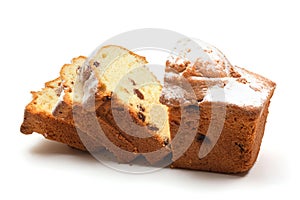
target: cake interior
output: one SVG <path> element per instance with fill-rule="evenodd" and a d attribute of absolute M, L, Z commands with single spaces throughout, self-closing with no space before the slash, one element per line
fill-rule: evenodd
<path fill-rule="evenodd" d="M 58 78 L 54 80 L 46 83 L 45 86 L 42 91 L 38 92 L 32 92 L 33 94 L 33 100 L 31 104 L 33 110 L 34 108 L 35 112 L 42 112 L 46 114 L 47 115 L 52 115 L 52 110 L 59 99 L 60 94 L 62 90 L 61 87 L 61 80 L 62 79 Z"/>
<path fill-rule="evenodd" d="M 151 137 L 151 135 L 156 136 L 159 142 L 163 143 L 169 139 L 169 128 L 167 107 L 159 102 L 162 89 L 161 83 L 156 78 L 149 70 L 146 66 L 147 62 L 145 58 L 137 55 L 122 47 L 110 45 L 111 46 L 105 46 L 95 51 L 83 67 L 79 75 L 79 86 L 75 89 L 80 91 L 74 95 L 75 102 L 82 102 L 83 106 L 97 92 L 97 100 L 101 101 L 107 99 L 111 99 L 111 107 L 125 105 L 130 114 L 127 118 L 133 118 L 134 123 L 130 124 L 133 126 L 139 125 L 148 127 L 148 131 L 145 136 L 141 133 L 137 133 L 137 137 Z M 119 123 L 116 118 L 125 116 L 114 116 L 116 123 Z M 125 129 L 121 122 L 119 125 L 121 129 Z"/>

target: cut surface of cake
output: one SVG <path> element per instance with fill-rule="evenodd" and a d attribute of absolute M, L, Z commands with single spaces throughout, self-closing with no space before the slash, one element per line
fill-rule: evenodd
<path fill-rule="evenodd" d="M 150 163 L 155 163 L 162 159 L 168 152 L 169 134 L 167 108 L 165 105 L 161 104 L 159 100 L 162 88 L 162 86 L 153 74 L 149 71 L 145 65 L 147 62 L 145 58 L 118 46 L 106 46 L 101 48 L 92 55 L 87 62 L 81 69 L 79 76 L 79 86 L 75 86 L 79 92 L 74 95 L 81 98 L 82 104 L 84 108 L 87 112 L 97 109 L 97 116 L 100 116 L 118 130 L 135 148 L 134 153 L 139 154 L 143 154 Z M 83 128 L 89 132 L 97 134 L 97 124 L 86 126 L 82 123 Z M 101 58 L 110 56 L 110 62 L 103 62 Z M 78 121 L 81 122 L 85 117 L 81 115 Z M 114 143 L 119 141 L 111 141 Z M 123 149 L 129 151 L 133 150 Z"/>
<path fill-rule="evenodd" d="M 33 99 L 25 108 L 24 120 L 21 126 L 21 132 L 25 134 L 30 134 L 34 132 L 42 134 L 45 138 L 64 143 L 70 146 L 84 151 L 97 152 L 105 148 L 112 152 L 118 160 L 120 162 L 130 162 L 137 157 L 133 155 L 122 151 L 120 151 L 120 147 L 110 145 L 105 139 L 101 140 L 88 134 L 75 125 L 73 121 L 73 117 L 67 120 L 63 118 L 55 116 L 52 113 L 53 109 L 59 104 L 63 102 L 62 97 L 62 91 L 72 92 L 74 81 L 76 73 L 74 73 L 80 64 L 81 66 L 86 58 L 82 56 L 73 59 L 71 64 L 65 64 L 62 68 L 60 77 L 52 81 L 47 82 L 42 90 L 38 92 L 32 92 L 33 96 Z M 120 135 L 118 131 L 109 124 L 100 118 L 97 118 L 97 123 L 100 123 L 105 133 L 109 133 L 110 137 L 117 138 L 121 141 L 120 145 L 128 148 L 135 149 L 125 138 Z M 66 87 L 67 83 L 69 83 L 70 87 Z"/>
<path fill-rule="evenodd" d="M 85 132 L 98 140 L 102 141 L 109 137 L 108 144 L 104 143 L 106 147 L 115 145 L 121 148 L 120 151 L 127 151 L 136 156 L 143 154 L 150 163 L 157 162 L 170 152 L 167 147 L 169 138 L 167 107 L 163 105 L 159 102 L 162 87 L 154 75 L 144 66 L 147 62 L 144 57 L 139 56 L 119 46 L 110 45 L 100 48 L 84 63 L 74 63 L 80 67 L 71 69 L 67 67 L 63 67 L 61 71 L 61 77 L 64 77 L 64 91 L 62 99 L 57 105 L 53 112 L 54 115 L 68 121 L 72 121 L 74 125 Z M 102 124 L 95 119 L 104 120 L 113 127 L 119 133 L 116 135 L 109 132 L 103 133 Z M 123 140 L 118 139 L 118 135 L 123 137 L 132 145 L 125 145 Z"/>

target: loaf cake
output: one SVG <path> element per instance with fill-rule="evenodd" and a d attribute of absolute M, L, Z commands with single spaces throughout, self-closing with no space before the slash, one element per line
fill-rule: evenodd
<path fill-rule="evenodd" d="M 152 164 L 157 163 L 171 152 L 172 160 L 171 167 L 227 173 L 236 173 L 248 171 L 253 165 L 257 157 L 262 139 L 268 111 L 268 107 L 275 88 L 275 83 L 261 76 L 236 66 L 232 66 L 219 50 L 209 45 L 204 47 L 204 51 L 208 56 L 209 60 L 203 60 L 199 58 L 192 60 L 182 56 L 172 57 L 166 62 L 165 75 L 163 86 L 146 67 L 146 59 L 122 47 L 112 45 L 99 48 L 87 59 L 81 56 L 73 60 L 71 64 L 64 65 L 60 73 L 60 78 L 54 80 L 47 83 L 42 91 L 33 93 L 33 100 L 27 105 L 21 131 L 26 134 L 37 132 L 50 139 L 65 143 L 80 150 L 96 151 L 105 148 L 112 152 L 120 162 L 130 162 L 141 154 Z"/>
<path fill-rule="evenodd" d="M 235 173 L 248 171 L 253 165 L 257 157 L 264 132 L 269 103 L 275 88 L 275 83 L 261 76 L 238 67 L 232 66 L 219 50 L 210 46 L 205 46 L 203 50 L 207 53 L 209 60 L 203 60 L 199 58 L 194 61 L 186 60 L 182 57 L 168 60 L 166 63 L 166 68 L 164 88 L 161 97 L 161 102 L 168 106 L 169 110 L 169 118 L 171 139 L 172 143 L 173 161 L 171 167 L 220 172 Z"/>

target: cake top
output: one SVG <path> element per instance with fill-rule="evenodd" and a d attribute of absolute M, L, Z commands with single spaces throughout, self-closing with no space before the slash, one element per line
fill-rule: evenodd
<path fill-rule="evenodd" d="M 221 51 L 209 44 L 200 41 L 197 51 L 200 52 L 200 57 L 194 58 L 194 60 L 189 60 L 187 54 L 193 51 L 189 49 L 183 56 L 174 57 L 172 56 L 167 60 L 166 65 L 165 81 L 162 96 L 166 104 L 172 104 L 193 103 L 190 101 L 222 102 L 242 106 L 248 106 L 259 107 L 263 105 L 275 85 L 273 82 L 259 75 L 250 72 L 242 68 L 236 66 L 232 66 L 226 57 Z M 180 82 L 185 82 L 185 84 L 177 84 Z M 191 89 L 187 89 L 187 87 L 193 88 L 193 92 Z M 195 93 L 194 97 L 189 93 Z"/>
<path fill-rule="evenodd" d="M 234 70 L 238 72 L 242 76 L 239 78 L 223 78 L 225 84 L 224 86 L 216 85 L 209 87 L 203 101 L 216 102 L 224 102 L 230 104 L 234 104 L 240 106 L 249 106 L 258 107 L 262 106 L 268 97 L 270 92 L 272 88 L 266 80 L 262 80 L 257 76 L 259 75 L 251 74 L 243 68 L 234 67 Z M 196 79 L 199 77 L 194 77 L 192 78 Z"/>
<path fill-rule="evenodd" d="M 181 47 L 176 47 L 176 51 L 180 54 L 175 56 L 170 56 L 166 64 L 168 68 L 172 64 L 177 67 L 182 66 L 180 68 L 174 69 L 179 72 L 186 70 L 185 73 L 189 72 L 199 76 L 213 78 L 229 77 L 232 70 L 232 66 L 224 54 L 220 50 L 213 46 L 202 41 L 196 40 L 198 41 L 193 41 L 187 40 L 189 41 L 181 42 Z M 193 65 L 189 67 L 190 63 Z"/>

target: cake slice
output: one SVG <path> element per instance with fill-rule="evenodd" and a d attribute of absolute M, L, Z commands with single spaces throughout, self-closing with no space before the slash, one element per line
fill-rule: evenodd
<path fill-rule="evenodd" d="M 142 154 L 152 164 L 157 162 L 169 153 L 167 146 L 169 139 L 167 108 L 159 102 L 159 99 L 162 87 L 154 75 L 144 66 L 147 62 L 144 57 L 139 56 L 122 47 L 110 45 L 101 48 L 94 53 L 85 64 L 74 71 L 66 70 L 64 67 L 61 71 L 61 76 L 68 80 L 64 82 L 64 95 L 63 100 L 58 103 L 53 113 L 56 116 L 68 121 L 72 120 L 75 115 L 75 125 L 88 134 L 102 141 L 108 138 L 109 140 L 105 146 L 111 146 L 115 145 L 123 148 L 119 149 L 129 152 L 136 156 Z M 110 125 L 132 145 L 124 147 L 123 142 L 109 132 L 102 134 L 103 130 L 97 119 L 103 120 Z M 73 79 L 78 75 L 77 80 Z"/>
<path fill-rule="evenodd" d="M 89 64 L 87 58 L 82 56 L 75 62 L 63 66 L 60 72 L 60 75 L 63 81 L 63 91 L 60 100 L 54 108 L 53 111 L 53 115 L 57 117 L 63 118 L 68 121 L 68 120 L 72 120 L 73 114 L 73 107 L 81 107 L 84 96 L 83 87 L 84 83 L 86 88 L 86 89 L 91 92 L 90 97 L 97 98 L 97 88 L 92 88 L 96 84 L 97 86 L 98 81 L 96 80 L 86 83 L 87 80 L 93 72 L 94 67 L 100 67 L 105 69 L 111 65 L 115 59 L 125 54 L 129 54 L 129 51 L 124 48 L 118 46 L 110 45 L 99 49 L 96 54 L 97 58 L 96 57 L 97 61 L 89 61 L 94 63 Z M 132 53 L 132 59 L 137 58 L 135 65 L 142 65 L 148 62 L 143 57 L 139 57 Z M 99 106 L 98 104 L 92 111 L 95 111 Z M 73 67 L 69 67 L 69 65 L 77 65 Z M 129 63 L 125 63 L 125 67 L 126 65 Z M 94 103 L 99 103 L 97 102 L 91 102 Z M 93 89 L 96 91 L 91 91 Z"/>
<path fill-rule="evenodd" d="M 275 87 L 275 83 L 261 76 L 230 64 L 220 51 L 213 47 L 206 45 L 202 50 L 209 56 L 207 61 L 200 58 L 193 61 L 187 60 L 183 57 L 167 60 L 166 67 L 165 82 L 161 98 L 161 102 L 168 106 L 169 110 L 169 120 L 173 158 L 172 167 L 227 173 L 238 173 L 248 171 L 253 165 L 257 157 L 264 132 L 268 109 Z"/>
<path fill-rule="evenodd" d="M 121 141 L 119 145 L 120 146 L 110 145 L 107 139 L 99 140 L 100 139 L 87 134 L 74 124 L 73 117 L 67 120 L 60 117 L 53 116 L 52 113 L 53 109 L 57 106 L 57 104 L 62 102 L 62 91 L 67 89 L 64 84 L 69 83 L 72 85 L 75 77 L 73 72 L 80 66 L 82 65 L 86 58 L 82 56 L 73 59 L 71 64 L 65 64 L 62 68 L 62 72 L 66 73 L 61 75 L 61 77 L 46 83 L 44 88 L 38 92 L 32 92 L 33 96 L 33 100 L 25 107 L 24 120 L 21 126 L 21 132 L 25 134 L 30 134 L 34 132 L 42 134 L 45 138 L 64 143 L 77 149 L 92 152 L 98 151 L 105 148 L 114 154 L 118 161 L 126 164 L 136 158 L 136 155 L 119 150 L 122 148 L 134 149 L 134 147 L 115 129 L 106 122 L 100 118 L 96 121 L 101 124 L 104 132 L 109 134 L 112 139 L 117 138 Z"/>
<path fill-rule="evenodd" d="M 103 145 L 94 140 L 90 137 L 76 129 L 72 124 L 61 119 L 57 118 L 52 115 L 52 110 L 54 106 L 57 102 L 61 91 L 61 80 L 62 79 L 58 78 L 54 80 L 45 83 L 45 88 L 38 92 L 32 92 L 33 100 L 27 105 L 25 109 L 24 120 L 21 126 L 21 132 L 25 134 L 30 134 L 36 132 L 42 134 L 45 138 L 63 143 L 75 148 L 82 150 L 86 150 L 85 145 L 81 142 L 85 139 L 85 143 L 89 145 L 90 150 L 95 151 L 102 149 Z"/>

